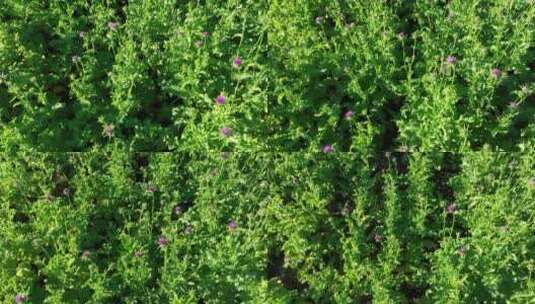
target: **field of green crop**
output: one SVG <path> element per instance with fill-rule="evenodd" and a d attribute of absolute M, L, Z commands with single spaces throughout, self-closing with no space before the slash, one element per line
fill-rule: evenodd
<path fill-rule="evenodd" d="M 0 0 L 0 304 L 153 304 L 217 304 L 474 303 L 535 304 L 535 0 Z"/>

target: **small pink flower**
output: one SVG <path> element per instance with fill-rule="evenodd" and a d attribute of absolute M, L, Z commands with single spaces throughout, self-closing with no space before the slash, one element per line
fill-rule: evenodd
<path fill-rule="evenodd" d="M 450 203 L 447 207 L 447 213 L 452 214 L 456 212 L 457 210 L 456 204 L 452 203 Z"/>
<path fill-rule="evenodd" d="M 217 96 L 215 100 L 218 105 L 223 105 L 225 103 L 226 99 L 224 95 L 221 94 Z"/>
<path fill-rule="evenodd" d="M 401 31 L 403 32 L 399 32 L 398 35 L 398 36 L 400 39 L 404 39 L 406 36 L 405 32 Z"/>
<path fill-rule="evenodd" d="M 382 241 L 383 238 L 382 237 L 380 234 L 375 233 L 374 236 L 374 241 L 378 243 Z"/>
<path fill-rule="evenodd" d="M 184 230 L 184 232 L 186 235 L 190 235 L 193 231 L 193 226 L 191 225 L 187 225 Z"/>
<path fill-rule="evenodd" d="M 166 247 L 164 246 L 168 245 L 168 240 L 163 236 L 159 236 L 161 237 L 157 240 L 159 241 L 157 242 L 160 247 Z"/>
<path fill-rule="evenodd" d="M 454 56 L 451 55 L 447 57 L 446 62 L 449 64 L 455 64 L 457 62 L 457 58 Z"/>
<path fill-rule="evenodd" d="M 530 187 L 535 188 L 535 177 L 531 177 L 528 181 L 528 186 Z"/>
<path fill-rule="evenodd" d="M 500 78 L 501 74 L 501 70 L 497 68 L 493 68 L 495 69 L 492 69 L 491 74 L 493 77 L 497 79 Z"/>
<path fill-rule="evenodd" d="M 222 136 L 227 137 L 231 135 L 232 131 L 230 127 L 226 126 L 225 126 L 223 127 L 219 130 L 219 131 Z"/>
<path fill-rule="evenodd" d="M 227 226 L 230 231 L 231 229 L 231 231 L 236 229 L 237 227 L 237 223 L 233 220 L 231 220 L 228 224 Z"/>
<path fill-rule="evenodd" d="M 150 193 L 155 193 L 157 190 L 156 186 L 152 184 L 149 184 L 147 187 L 146 191 Z"/>
<path fill-rule="evenodd" d="M 460 256 L 465 256 L 466 254 L 467 249 L 466 246 L 462 245 L 458 248 L 458 250 L 457 251 Z"/>
<path fill-rule="evenodd" d="M 27 301 L 27 297 L 25 295 L 19 294 L 15 296 L 15 302 L 16 304 L 20 304 L 25 302 Z"/>
<path fill-rule="evenodd" d="M 326 144 L 328 145 L 323 146 L 322 151 L 324 153 L 330 153 L 334 151 L 334 149 L 332 145 L 330 144 Z"/>
<path fill-rule="evenodd" d="M 233 61 L 234 68 L 235 67 L 237 68 L 240 67 L 242 62 L 240 57 L 238 55 Z"/>
<path fill-rule="evenodd" d="M 202 34 L 204 37 L 208 37 L 209 35 L 210 34 L 206 31 L 202 32 Z"/>
<path fill-rule="evenodd" d="M 106 124 L 104 125 L 103 134 L 106 136 L 110 138 L 113 136 L 114 126 L 113 124 Z"/>
<path fill-rule="evenodd" d="M 115 31 L 116 31 L 119 24 L 117 23 L 119 22 L 108 22 L 107 25 L 110 30 Z"/>
<path fill-rule="evenodd" d="M 344 118 L 349 120 L 350 119 L 353 117 L 354 113 L 353 111 L 349 110 L 344 113 Z"/>
<path fill-rule="evenodd" d="M 81 257 L 83 260 L 87 260 L 88 259 L 90 255 L 90 251 L 88 250 L 84 250 L 81 256 Z"/>

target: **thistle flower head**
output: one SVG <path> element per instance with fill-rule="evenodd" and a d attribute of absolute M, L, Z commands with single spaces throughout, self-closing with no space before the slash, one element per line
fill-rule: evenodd
<path fill-rule="evenodd" d="M 119 22 L 111 22 L 111 21 L 107 23 L 108 28 L 113 31 L 116 31 L 119 24 L 117 23 Z"/>
<path fill-rule="evenodd" d="M 153 193 L 157 191 L 157 189 L 155 185 L 151 184 L 150 183 L 147 187 L 146 191 L 150 193 Z"/>
<path fill-rule="evenodd" d="M 378 243 L 382 241 L 382 239 L 383 239 L 381 235 L 377 233 L 375 233 L 373 239 L 374 237 L 374 241 Z"/>
<path fill-rule="evenodd" d="M 458 248 L 457 253 L 461 256 L 465 256 L 466 254 L 467 249 L 465 245 L 462 245 Z"/>
<path fill-rule="evenodd" d="M 240 57 L 238 55 L 233 61 L 234 68 L 235 67 L 237 68 L 240 67 L 242 62 Z"/>
<path fill-rule="evenodd" d="M 528 186 L 532 188 L 535 188 L 535 177 L 531 177 L 528 181 Z"/>
<path fill-rule="evenodd" d="M 87 260 L 89 258 L 90 254 L 91 254 L 89 250 L 84 250 L 81 255 L 81 257 L 83 260 Z"/>
<path fill-rule="evenodd" d="M 187 225 L 184 230 L 184 232 L 186 235 L 190 235 L 192 233 L 193 229 L 194 228 L 190 225 Z"/>
<path fill-rule="evenodd" d="M 500 78 L 501 74 L 501 70 L 497 68 L 495 68 L 491 70 L 491 75 L 495 78 L 497 79 Z"/>
<path fill-rule="evenodd" d="M 105 124 L 103 130 L 103 134 L 108 137 L 111 138 L 113 136 L 114 126 L 113 124 Z"/>
<path fill-rule="evenodd" d="M 452 203 L 450 203 L 447 207 L 447 213 L 451 214 L 455 213 L 457 209 L 456 204 Z"/>
<path fill-rule="evenodd" d="M 324 153 L 330 153 L 334 151 L 334 149 L 332 145 L 330 144 L 326 144 L 328 145 L 323 146 L 322 151 Z"/>
<path fill-rule="evenodd" d="M 225 103 L 226 99 L 224 95 L 221 94 L 217 96 L 215 100 L 218 105 L 223 105 Z"/>
<path fill-rule="evenodd" d="M 230 127 L 226 126 L 225 126 L 223 127 L 222 127 L 219 131 L 221 135 L 222 136 L 227 137 L 231 135 L 232 133 L 232 131 Z"/>
<path fill-rule="evenodd" d="M 157 242 L 160 247 L 163 247 L 167 245 L 168 244 L 168 240 L 163 236 L 160 236 Z"/>
<path fill-rule="evenodd" d="M 25 295 L 19 294 L 15 296 L 15 303 L 20 304 L 26 302 L 27 298 Z"/>
<path fill-rule="evenodd" d="M 231 220 L 228 224 L 227 226 L 229 230 L 235 230 L 237 227 L 237 223 L 233 220 Z"/>
<path fill-rule="evenodd" d="M 350 119 L 353 117 L 354 113 L 353 111 L 349 110 L 344 113 L 344 118 L 349 120 Z"/>

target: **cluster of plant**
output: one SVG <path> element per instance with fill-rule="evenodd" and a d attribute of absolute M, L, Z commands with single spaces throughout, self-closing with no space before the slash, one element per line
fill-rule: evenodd
<path fill-rule="evenodd" d="M 121 148 L 109 146 L 106 150 L 83 153 L 23 153 L 1 156 L 0 179 L 0 282 L 0 303 L 11 303 L 18 296 L 22 303 L 434 303 L 527 303 L 535 298 L 535 240 L 533 236 L 535 229 L 535 155 L 529 150 L 516 153 L 497 153 L 487 150 L 470 153 L 388 153 L 367 158 L 357 153 L 211 153 L 204 155 L 181 153 L 129 153 Z"/>
<path fill-rule="evenodd" d="M 115 143 L 134 151 L 320 151 L 325 144 L 338 151 L 436 150 L 449 151 L 469 151 L 489 144 L 494 150 L 514 151 L 534 134 L 535 6 L 531 0 L 468 1 L 464 0 L 387 0 L 365 1 L 300 0 L 194 1 L 149 0 L 137 1 L 70 1 L 4 0 L 0 9 L 0 118 L 1 146 L 4 150 L 87 151 L 90 147 Z"/>
<path fill-rule="evenodd" d="M 535 4 L 533 0 L 132 0 L 71 1 L 2 0 L 0 6 L 0 299 L 0 303 L 34 304 L 95 303 L 223 303 L 529 303 L 535 299 L 535 56 Z"/>

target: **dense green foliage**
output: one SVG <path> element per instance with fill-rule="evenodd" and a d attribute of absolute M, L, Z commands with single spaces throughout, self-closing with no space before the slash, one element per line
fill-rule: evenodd
<path fill-rule="evenodd" d="M 535 97 L 535 1 L 529 0 L 108 0 L 0 0 L 0 303 L 50 304 L 185 303 L 304 303 L 535 303 Z"/>
<path fill-rule="evenodd" d="M 10 150 L 23 148 L 41 151 L 87 151 L 90 147 L 116 142 L 133 151 L 219 151 L 223 149 L 245 151 L 319 151 L 324 144 L 333 144 L 336 151 L 392 150 L 397 149 L 457 151 L 470 151 L 488 144 L 495 150 L 517 150 L 520 143 L 534 137 L 535 6 L 533 0 L 364 0 L 183 1 L 157 0 L 115 1 L 3 0 L 0 6 L 0 120 L 0 146 Z M 232 132 L 228 138 L 222 138 L 218 131 L 226 125 Z M 224 105 L 217 105 L 215 99 L 221 93 L 227 98 Z M 113 126 L 112 137 L 102 133 L 106 126 Z M 236 57 L 242 58 L 240 66 L 232 65 Z M 352 110 L 350 120 L 343 115 Z"/>
<path fill-rule="evenodd" d="M 389 153 L 369 160 L 355 153 L 310 154 L 306 153 L 241 153 L 198 155 L 175 153 L 129 154 L 114 147 L 104 151 L 75 154 L 22 154 L 2 157 L 0 172 L 0 216 L 3 220 L 0 229 L 0 301 L 11 304 L 16 293 L 27 295 L 34 303 L 97 303 L 372 303 L 506 303 L 527 303 L 535 298 L 535 237 L 535 177 L 535 157 L 532 152 L 498 153 L 487 151 L 463 154 Z"/>

